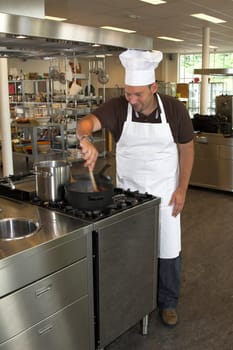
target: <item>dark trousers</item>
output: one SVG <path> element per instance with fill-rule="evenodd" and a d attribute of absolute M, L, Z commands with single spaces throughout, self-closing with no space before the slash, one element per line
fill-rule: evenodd
<path fill-rule="evenodd" d="M 168 259 L 164 259 L 158 258 L 158 274 L 157 305 L 160 310 L 165 309 L 175 309 L 177 305 L 179 296 L 180 286 L 181 264 L 181 254 L 176 258 Z"/>

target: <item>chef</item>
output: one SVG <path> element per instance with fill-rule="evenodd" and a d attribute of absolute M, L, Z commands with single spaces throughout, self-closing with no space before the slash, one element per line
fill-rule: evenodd
<path fill-rule="evenodd" d="M 109 129 L 116 143 L 116 178 L 117 186 L 125 189 L 136 190 L 149 193 L 161 198 L 158 251 L 158 286 L 157 301 L 159 313 L 164 324 L 170 327 L 176 326 L 178 320 L 177 308 L 180 286 L 181 258 L 181 235 L 180 214 L 184 206 L 187 191 L 193 163 L 193 129 L 190 117 L 185 106 L 179 101 L 172 97 L 158 93 L 158 86 L 155 79 L 155 71 L 163 57 L 162 53 L 158 51 L 146 51 L 129 49 L 120 54 L 119 58 L 125 70 L 125 95 L 111 99 L 77 122 L 77 136 L 80 141 L 85 166 L 93 170 L 98 154 L 93 142 L 92 133 L 103 128 Z"/>

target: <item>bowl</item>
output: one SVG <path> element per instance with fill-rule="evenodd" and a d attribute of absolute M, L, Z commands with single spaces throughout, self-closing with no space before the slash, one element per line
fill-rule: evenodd
<path fill-rule="evenodd" d="M 43 153 L 45 154 L 49 152 L 51 148 L 51 145 L 49 144 L 42 144 L 38 143 L 37 148 L 38 146 L 38 151 L 39 153 Z"/>
<path fill-rule="evenodd" d="M 24 145 L 20 144 L 14 144 L 13 147 L 14 151 L 18 153 L 24 153 Z"/>
<path fill-rule="evenodd" d="M 34 115 L 34 121 L 35 121 L 37 125 L 45 126 L 49 123 L 50 119 L 50 118 L 49 116 L 45 117 L 35 117 Z"/>
<path fill-rule="evenodd" d="M 27 145 L 25 146 L 24 144 L 23 149 L 26 154 L 32 154 L 32 145 Z"/>
<path fill-rule="evenodd" d="M 74 134 L 68 134 L 67 137 L 67 144 L 68 146 L 72 146 L 77 144 L 77 136 Z"/>

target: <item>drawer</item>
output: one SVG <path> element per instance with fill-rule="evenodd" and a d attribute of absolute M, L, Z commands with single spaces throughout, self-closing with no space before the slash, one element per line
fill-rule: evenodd
<path fill-rule="evenodd" d="M 89 300 L 87 296 L 75 302 L 44 320 L 0 345 L 0 350 L 43 350 L 41 349 L 50 350 L 94 350 L 94 343 L 93 326 L 90 322 L 91 318 L 89 316 Z"/>
<path fill-rule="evenodd" d="M 51 274 L 84 258 L 87 256 L 87 249 L 88 231 L 83 230 L 83 228 L 79 231 L 77 231 L 59 238 L 23 251 L 23 252 L 14 255 L 0 261 L 0 297 L 7 295 L 46 276 Z M 21 242 L 12 242 L 15 244 L 20 244 Z"/>
<path fill-rule="evenodd" d="M 88 277 L 87 260 L 86 258 L 78 262 L 34 283 L 0 299 L 0 343 L 6 340 L 20 332 L 35 324 L 66 306 L 72 303 L 79 298 L 88 294 Z"/>

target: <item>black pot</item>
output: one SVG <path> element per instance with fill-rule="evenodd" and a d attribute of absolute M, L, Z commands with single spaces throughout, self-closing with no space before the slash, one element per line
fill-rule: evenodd
<path fill-rule="evenodd" d="M 110 179 L 104 175 L 98 174 L 94 175 L 97 186 L 99 190 L 98 192 L 94 192 L 93 189 L 89 174 L 83 174 L 79 175 L 73 175 L 72 177 L 76 182 L 64 185 L 65 191 L 65 198 L 70 205 L 75 209 L 88 210 L 102 210 L 107 206 L 112 203 L 113 199 L 114 189 L 113 185 Z"/>

